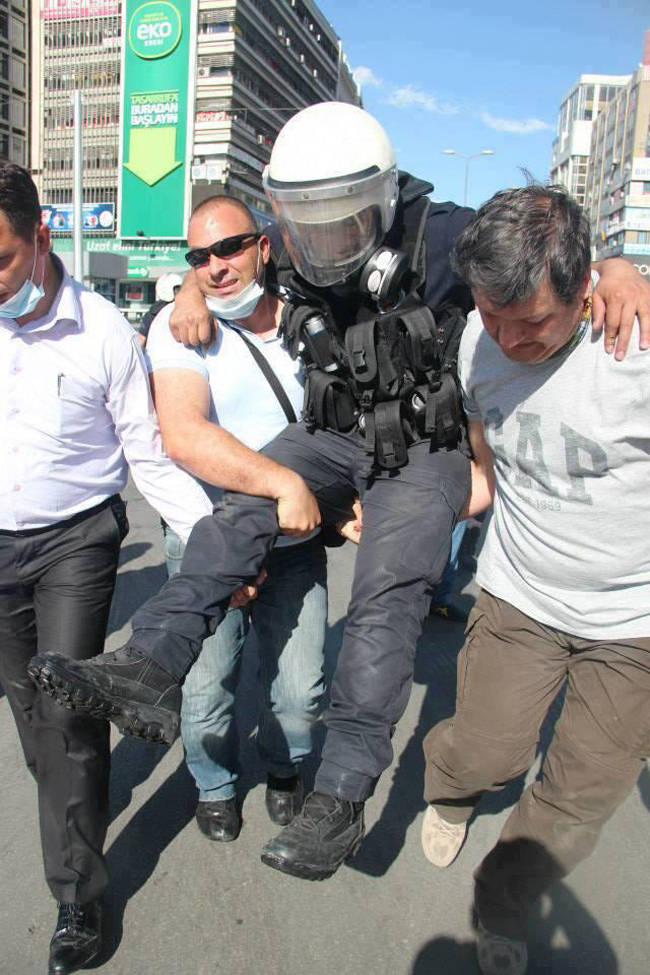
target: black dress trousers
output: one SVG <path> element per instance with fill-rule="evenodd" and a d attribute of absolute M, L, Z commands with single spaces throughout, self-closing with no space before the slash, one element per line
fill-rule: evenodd
<path fill-rule="evenodd" d="M 80 660 L 102 652 L 117 568 L 120 545 L 128 530 L 124 502 L 116 496 L 98 507 L 50 528 L 28 532 L 0 532 L 0 678 L 14 715 L 26 761 L 37 782 L 41 837 L 46 879 L 57 901 L 83 903 L 98 897 L 107 885 L 107 874 L 102 852 L 107 826 L 109 761 L 109 723 L 70 712 L 38 692 L 27 674 L 27 664 L 36 652 L 52 650 Z"/>

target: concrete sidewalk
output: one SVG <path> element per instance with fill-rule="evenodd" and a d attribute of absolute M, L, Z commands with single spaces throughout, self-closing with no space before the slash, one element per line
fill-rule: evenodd
<path fill-rule="evenodd" d="M 193 820 L 196 793 L 177 742 L 170 750 L 114 736 L 111 825 L 106 848 L 113 883 L 107 901 L 108 946 L 97 972 L 113 975 L 157 975 L 164 972 L 210 975 L 214 973 L 308 975 L 477 975 L 470 921 L 472 871 L 493 842 L 523 783 L 518 782 L 484 802 L 459 860 L 446 871 L 436 871 L 420 853 L 419 832 L 423 810 L 421 738 L 431 725 L 453 711 L 456 655 L 463 639 L 461 626 L 430 620 L 420 643 L 412 697 L 394 738 L 395 761 L 367 806 L 367 835 L 359 854 L 327 882 L 311 883 L 284 876 L 260 864 L 260 848 L 275 830 L 265 814 L 263 777 L 251 737 L 255 725 L 254 708 L 241 708 L 244 826 L 239 841 L 225 845 L 211 843 L 200 834 Z M 596 853 L 544 901 L 531 926 L 529 975 L 646 975 L 650 969 L 650 937 L 648 927 L 650 776 L 646 767 L 637 788 L 606 829 Z M 4 785 L 0 816 L 0 974 L 44 975 L 56 908 L 44 884 L 37 830 L 35 787 L 25 768 L 5 696 L 0 699 L 0 758 Z M 123 547 L 122 564 L 111 617 L 109 647 L 116 647 L 126 638 L 131 612 L 165 580 L 158 518 L 131 489 L 129 507 L 131 532 Z M 330 552 L 330 618 L 327 661 L 332 668 L 342 630 L 355 549 L 349 545 Z M 244 678 L 250 699 L 255 693 L 255 654 L 252 646 L 247 655 Z"/>

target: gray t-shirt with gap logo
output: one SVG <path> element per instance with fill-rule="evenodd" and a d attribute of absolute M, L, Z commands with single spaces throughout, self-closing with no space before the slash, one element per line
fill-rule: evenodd
<path fill-rule="evenodd" d="M 497 486 L 492 517 L 478 565 L 477 580 L 480 586 L 540 622 L 587 639 L 619 639 L 650 636 L 650 352 L 639 352 L 637 324 L 625 359 L 619 362 L 604 353 L 602 342 L 589 329 L 570 351 L 534 366 L 510 361 L 484 329 L 478 311 L 470 314 L 460 347 L 459 372 L 468 418 L 483 422 L 487 441 L 493 453 Z"/>

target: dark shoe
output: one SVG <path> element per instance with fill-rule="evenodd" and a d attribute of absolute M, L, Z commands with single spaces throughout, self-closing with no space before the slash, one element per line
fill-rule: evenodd
<path fill-rule="evenodd" d="M 221 842 L 230 842 L 236 840 L 239 835 L 242 825 L 242 819 L 237 800 L 235 797 L 223 800 L 198 801 L 195 816 L 200 831 L 211 840 Z"/>
<path fill-rule="evenodd" d="M 102 945 L 101 932 L 101 924 L 102 914 L 100 901 L 96 900 L 83 905 L 71 903 L 62 903 L 58 905 L 58 917 L 55 931 L 50 944 L 48 975 L 67 975 L 84 967 L 98 955 Z"/>
<path fill-rule="evenodd" d="M 126 646 L 121 649 L 81 661 L 73 660 L 56 653 L 43 653 L 35 656 L 27 667 L 29 675 L 45 692 L 66 708 L 95 717 L 111 719 L 122 733 L 170 745 L 178 735 L 181 689 L 174 679 L 149 657 L 137 649 Z"/>
<path fill-rule="evenodd" d="M 276 825 L 285 826 L 291 823 L 302 807 L 304 798 L 303 786 L 300 777 L 296 775 L 288 778 L 279 778 L 269 774 L 267 778 L 267 786 L 265 796 L 266 809 L 271 820 Z"/>
<path fill-rule="evenodd" d="M 452 602 L 437 603 L 433 601 L 430 610 L 430 615 L 436 616 L 449 622 L 460 623 L 466 623 L 469 613 L 470 612 Z"/>
<path fill-rule="evenodd" d="M 302 809 L 292 822 L 263 848 L 261 858 L 266 865 L 297 877 L 310 880 L 321 880 L 330 877 L 346 859 L 354 854 L 360 845 L 364 832 L 363 802 L 352 802 L 318 792 L 312 792 L 306 799 Z"/>

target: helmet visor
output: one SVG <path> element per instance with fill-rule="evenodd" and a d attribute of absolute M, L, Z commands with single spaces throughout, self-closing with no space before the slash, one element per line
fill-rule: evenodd
<path fill-rule="evenodd" d="M 368 256 L 374 251 L 384 235 L 381 230 L 381 220 L 378 207 L 371 206 L 358 213 L 352 214 L 339 220 L 326 223 L 281 222 L 281 227 L 284 241 L 296 270 L 308 281 L 317 286 L 324 287 L 343 281 L 363 265 Z"/>
<path fill-rule="evenodd" d="M 324 287 L 343 281 L 360 268 L 382 240 L 392 223 L 397 196 L 396 170 L 392 169 L 382 173 L 375 173 L 363 179 L 352 178 L 327 184 L 303 184 L 299 186 L 281 186 L 272 180 L 265 180 L 265 187 L 281 227 L 283 238 L 293 264 L 300 275 L 315 286 Z"/>

